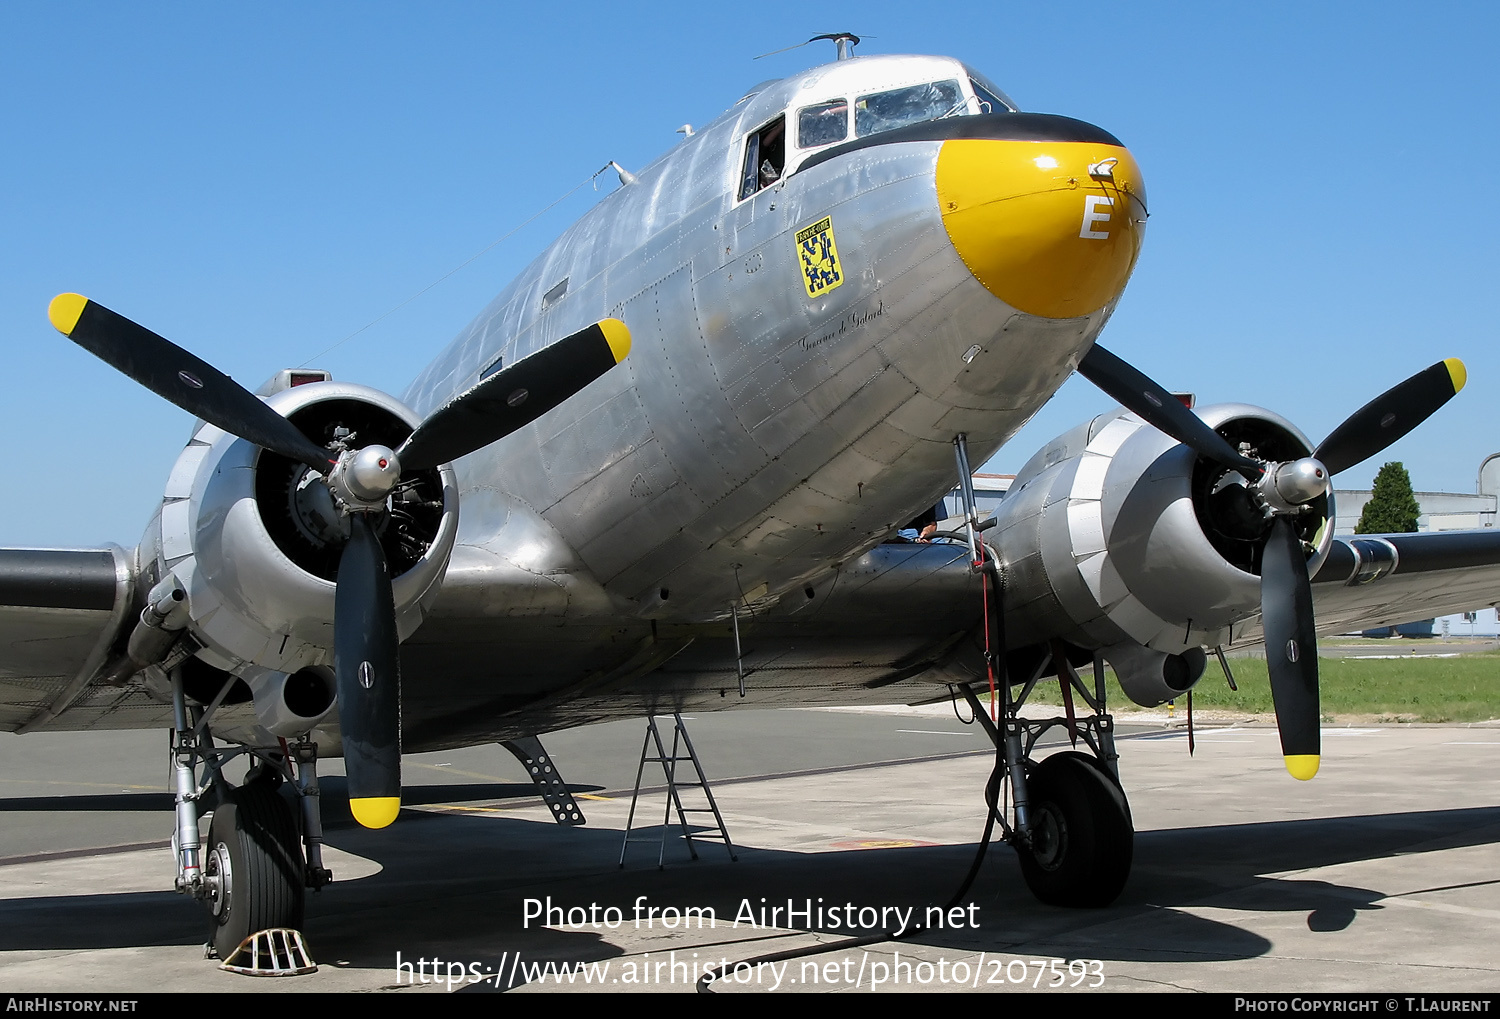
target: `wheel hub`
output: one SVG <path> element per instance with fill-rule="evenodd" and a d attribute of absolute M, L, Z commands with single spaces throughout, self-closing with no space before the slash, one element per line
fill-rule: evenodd
<path fill-rule="evenodd" d="M 1066 820 L 1051 803 L 1041 805 L 1032 817 L 1031 831 L 1032 853 L 1037 865 L 1049 871 L 1055 870 L 1066 856 L 1068 841 L 1068 830 Z"/>
<path fill-rule="evenodd" d="M 232 866 L 228 846 L 221 841 L 212 848 L 204 867 L 204 881 L 211 912 L 214 917 L 221 920 L 229 915 L 232 904 Z"/>

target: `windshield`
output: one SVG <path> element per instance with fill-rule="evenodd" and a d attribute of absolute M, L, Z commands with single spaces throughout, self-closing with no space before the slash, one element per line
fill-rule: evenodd
<path fill-rule="evenodd" d="M 862 137 L 920 122 L 940 119 L 946 116 L 966 111 L 966 101 L 957 80 L 947 80 L 886 91 L 859 97 L 855 104 L 855 135 Z"/>

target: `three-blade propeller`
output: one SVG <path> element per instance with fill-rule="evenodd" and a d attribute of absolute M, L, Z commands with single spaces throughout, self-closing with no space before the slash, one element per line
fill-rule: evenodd
<path fill-rule="evenodd" d="M 1417 426 L 1464 387 L 1467 373 L 1459 359 L 1447 359 L 1419 372 L 1365 405 L 1334 429 L 1309 458 L 1283 463 L 1257 461 L 1233 449 L 1226 440 L 1155 382 L 1096 344 L 1080 363 L 1078 371 L 1129 410 L 1202 456 L 1244 476 L 1257 509 L 1271 521 L 1262 555 L 1261 609 L 1268 668 L 1286 769 L 1297 779 L 1312 779 L 1320 764 L 1320 713 L 1315 623 L 1306 551 L 1291 519 L 1330 488 L 1331 476 L 1376 455 Z"/>
<path fill-rule="evenodd" d="M 403 470 L 429 469 L 485 447 L 554 408 L 624 359 L 630 349 L 630 333 L 622 322 L 608 318 L 523 358 L 484 379 L 425 419 L 397 450 L 374 445 L 346 451 L 321 447 L 260 399 L 209 364 L 148 329 L 78 294 L 61 294 L 50 303 L 49 318 L 56 329 L 110 365 L 172 403 L 235 436 L 309 466 L 322 475 L 341 513 L 349 518 L 350 538 L 340 558 L 335 589 L 334 657 L 340 721 L 352 814 L 365 827 L 382 828 L 396 818 L 400 804 L 400 685 L 397 624 L 392 579 L 376 530 Z"/>

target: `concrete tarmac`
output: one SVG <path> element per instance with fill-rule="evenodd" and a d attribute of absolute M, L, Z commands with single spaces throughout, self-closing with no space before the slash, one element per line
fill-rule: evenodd
<path fill-rule="evenodd" d="M 545 741 L 589 818 L 583 829 L 553 824 L 512 758 L 494 746 L 407 759 L 408 806 L 394 827 L 373 833 L 334 819 L 327 834 L 336 884 L 309 899 L 306 929 L 319 972 L 272 981 L 224 973 L 202 958 L 203 908 L 173 892 L 162 733 L 0 736 L 0 991 L 395 991 L 401 993 L 690 989 L 706 965 L 725 970 L 717 991 L 973 990 L 1146 991 L 1500 991 L 1500 963 L 1491 947 L 1500 911 L 1500 725 L 1325 728 L 1322 774 L 1303 784 L 1284 773 L 1273 727 L 1200 728 L 1192 757 L 1183 730 L 1143 730 L 1121 740 L 1121 768 L 1136 827 L 1133 874 L 1118 902 L 1102 910 L 1040 906 L 1026 890 L 1013 850 L 993 844 L 974 885 L 938 926 L 893 941 L 881 932 L 939 917 L 925 909 L 949 902 L 974 858 L 984 819 L 980 791 L 994 760 L 981 734 L 947 713 L 903 711 L 760 711 L 701 716 L 688 722 L 736 845 L 737 863 L 717 844 L 700 845 L 696 862 L 673 837 L 660 871 L 657 844 L 633 844 L 624 870 L 617 865 L 643 729 L 637 721 L 556 734 Z M 821 954 L 756 967 L 756 956 L 819 945 Z M 642 799 L 648 819 L 661 820 L 661 793 Z M 839 948 L 850 935 L 875 935 L 872 944 Z"/>

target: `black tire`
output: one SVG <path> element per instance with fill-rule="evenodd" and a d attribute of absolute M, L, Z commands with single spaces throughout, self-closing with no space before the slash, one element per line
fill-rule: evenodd
<path fill-rule="evenodd" d="M 1118 800 L 1118 806 L 1133 830 L 1133 819 L 1127 798 L 1120 782 L 1106 764 L 1093 754 L 1076 751 L 1064 751 L 1052 756 L 1071 756 L 1089 765 L 1105 778 Z"/>
<path fill-rule="evenodd" d="M 220 959 L 227 959 L 245 938 L 258 931 L 273 927 L 301 928 L 304 908 L 304 870 L 299 838 L 292 811 L 271 783 L 256 781 L 234 789 L 212 814 L 208 843 L 204 848 L 204 876 L 209 886 L 210 938 Z"/>
<path fill-rule="evenodd" d="M 1050 756 L 1029 773 L 1027 783 L 1033 846 L 1018 848 L 1022 873 L 1030 890 L 1042 903 L 1079 908 L 1101 908 L 1119 896 L 1129 875 L 1133 852 L 1133 829 L 1124 793 L 1100 765 L 1083 754 L 1069 752 Z"/>

